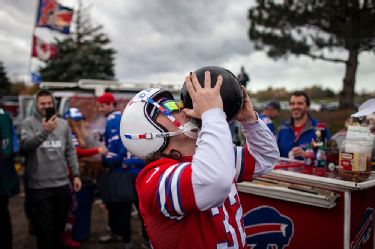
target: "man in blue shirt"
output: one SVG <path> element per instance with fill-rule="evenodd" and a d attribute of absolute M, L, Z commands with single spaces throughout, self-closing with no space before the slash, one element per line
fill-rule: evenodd
<path fill-rule="evenodd" d="M 125 249 L 134 247 L 131 238 L 131 217 L 132 205 L 133 201 L 137 205 L 137 196 L 135 188 L 135 179 L 140 169 L 144 166 L 144 162 L 142 160 L 132 157 L 122 143 L 120 137 L 120 123 L 122 113 L 116 109 L 116 102 L 114 96 L 110 93 L 105 93 L 97 99 L 99 111 L 105 114 L 106 118 L 106 123 L 104 135 L 105 145 L 108 149 L 108 152 L 103 159 L 103 166 L 107 174 L 117 174 L 116 178 L 120 176 L 122 181 L 130 181 L 130 183 L 125 186 L 129 186 L 132 190 L 121 189 L 125 185 L 109 184 L 106 187 L 104 183 L 101 188 L 102 196 L 108 210 L 108 216 L 109 224 L 112 234 L 100 238 L 100 242 L 109 242 L 115 240 L 119 235 L 124 243 Z M 135 197 L 135 201 L 125 197 L 124 198 L 123 191 L 132 191 Z M 100 184 L 100 178 L 97 183 Z"/>
<path fill-rule="evenodd" d="M 305 155 L 305 151 L 308 145 L 316 138 L 316 134 L 317 128 L 319 121 L 315 119 L 308 113 L 310 104 L 310 98 L 305 92 L 301 91 L 295 91 L 290 97 L 289 102 L 289 106 L 291 113 L 291 119 L 283 122 L 280 128 L 277 141 L 281 157 L 290 157 L 299 159 L 303 159 Z M 326 137 L 327 142 L 331 136 L 327 128 L 324 129 Z"/>
<path fill-rule="evenodd" d="M 106 172 L 102 174 L 116 173 L 121 174 L 123 170 L 122 167 L 122 161 L 127 152 L 120 139 L 119 131 L 121 116 L 121 112 L 116 109 L 116 104 L 114 96 L 110 93 L 105 93 L 97 99 L 99 111 L 105 115 L 106 119 L 104 138 L 105 145 L 108 149 L 108 153 L 103 158 L 103 166 Z M 103 182 L 99 176 L 98 182 L 99 188 L 108 211 L 108 221 L 112 234 L 108 236 L 100 236 L 100 242 L 107 242 L 122 238 L 126 248 L 126 246 L 131 246 L 130 229 L 130 221 L 131 207 L 132 203 L 129 201 L 113 200 L 108 197 L 108 193 L 115 192 L 112 186 L 103 180 Z"/>
<path fill-rule="evenodd" d="M 277 132 L 275 127 L 273 123 L 273 119 L 274 120 L 279 116 L 280 112 L 280 105 L 278 102 L 274 101 L 270 101 L 266 106 L 262 113 L 260 115 L 259 113 L 259 118 L 264 121 L 273 134 L 276 136 Z"/>

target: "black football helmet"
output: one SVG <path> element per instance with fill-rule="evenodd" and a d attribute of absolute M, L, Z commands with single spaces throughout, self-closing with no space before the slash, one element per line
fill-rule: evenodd
<path fill-rule="evenodd" d="M 223 101 L 224 112 L 226 113 L 228 123 L 232 121 L 241 108 L 243 100 L 243 93 L 240 85 L 237 78 L 233 73 L 226 69 L 221 67 L 215 66 L 208 66 L 197 69 L 195 72 L 199 81 L 202 86 L 204 85 L 204 81 L 205 71 L 210 71 L 211 77 L 211 84 L 212 88 L 216 83 L 218 75 L 222 75 L 223 79 L 223 83 L 221 87 L 220 93 Z M 181 90 L 181 94 L 180 98 L 186 108 L 193 108 L 192 100 L 187 90 L 185 82 Z"/>

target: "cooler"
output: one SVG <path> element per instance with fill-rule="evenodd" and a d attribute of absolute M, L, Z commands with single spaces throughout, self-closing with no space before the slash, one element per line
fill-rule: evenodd
<path fill-rule="evenodd" d="M 77 241 L 81 241 L 88 240 L 90 235 L 91 229 L 91 215 L 93 198 L 94 196 L 95 184 L 87 184 L 82 187 L 80 191 L 76 193 L 77 207 L 75 211 L 75 222 L 73 227 L 72 234 L 73 239 Z"/>
<path fill-rule="evenodd" d="M 342 248 L 346 249 L 357 248 L 375 248 L 374 235 L 375 182 L 375 173 L 371 173 L 370 177 L 365 181 L 359 182 L 344 181 L 335 173 L 330 172 L 324 176 L 318 176 L 304 173 L 304 163 L 296 162 L 285 163 L 281 164 L 268 175 L 256 178 L 251 182 L 238 183 L 238 188 L 244 215 L 244 220 L 247 237 L 247 243 L 250 248 L 264 249 L 273 248 L 307 249 L 311 248 L 328 249 Z"/>

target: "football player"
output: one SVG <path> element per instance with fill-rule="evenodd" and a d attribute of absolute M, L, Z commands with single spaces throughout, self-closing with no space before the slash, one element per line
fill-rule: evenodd
<path fill-rule="evenodd" d="M 246 180 L 250 180 L 255 176 L 265 174 L 271 171 L 276 163 L 279 153 L 275 137 L 255 112 L 246 90 L 242 88 L 244 100 L 236 117 L 240 123 L 247 142 L 244 147 L 234 147 L 225 112 L 223 110 L 223 101 L 220 92 L 223 82 L 223 75 L 213 79 L 213 88 L 211 84 L 211 74 L 207 70 L 204 74 L 204 83 L 200 83 L 195 73 L 185 78 L 185 83 L 193 104 L 193 109 L 184 108 L 175 100 L 170 92 L 154 88 L 141 91 L 129 102 L 122 115 L 120 132 L 122 141 L 131 153 L 148 161 L 148 165 L 140 172 L 136 184 L 139 196 L 140 210 L 153 249 L 187 248 L 246 248 L 246 237 L 243 224 L 243 213 L 235 183 Z M 194 119 L 202 120 L 198 126 Z M 230 89 L 222 94 L 230 93 Z"/>

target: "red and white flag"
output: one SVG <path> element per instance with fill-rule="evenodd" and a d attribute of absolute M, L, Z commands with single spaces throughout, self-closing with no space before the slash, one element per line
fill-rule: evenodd
<path fill-rule="evenodd" d="M 56 45 L 51 43 L 47 43 L 43 41 L 34 35 L 33 38 L 33 44 L 32 53 L 32 57 L 36 57 L 44 61 L 51 59 L 53 59 L 57 54 L 57 47 Z"/>

